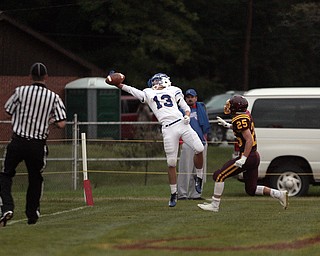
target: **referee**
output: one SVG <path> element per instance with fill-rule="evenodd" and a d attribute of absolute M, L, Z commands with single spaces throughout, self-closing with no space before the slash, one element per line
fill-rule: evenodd
<path fill-rule="evenodd" d="M 7 221 L 13 217 L 14 209 L 14 202 L 11 191 L 12 185 L 12 180 L 16 173 L 15 169 L 20 162 L 24 161 L 26 165 L 28 173 L 28 186 L 26 198 L 26 208 L 25 213 L 28 219 L 28 224 L 35 224 L 40 216 L 40 200 L 42 192 L 43 179 L 42 174 L 46 164 L 47 148 L 46 141 L 49 131 L 49 125 L 53 123 L 60 128 L 64 128 L 66 123 L 66 112 L 64 104 L 57 94 L 46 88 L 46 81 L 48 77 L 47 69 L 45 65 L 41 63 L 35 63 L 31 66 L 30 75 L 33 81 L 31 85 L 17 87 L 12 95 L 5 104 L 5 111 L 11 116 L 13 133 L 11 142 L 7 145 L 3 167 L 0 173 L 0 196 L 2 200 L 2 204 L 1 209 L 2 215 L 0 219 L 0 227 L 6 226 Z"/>

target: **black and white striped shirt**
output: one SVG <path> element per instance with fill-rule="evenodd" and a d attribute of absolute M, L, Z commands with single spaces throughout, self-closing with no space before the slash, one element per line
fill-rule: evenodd
<path fill-rule="evenodd" d="M 14 93 L 8 100 L 5 105 L 5 111 L 12 116 L 12 120 L 13 132 L 19 136 L 29 139 L 38 139 L 42 140 L 48 138 L 49 128 L 49 120 L 61 121 L 66 120 L 66 110 L 62 101 L 58 95 L 46 88 L 44 84 L 36 83 L 29 86 L 21 86 L 16 88 Z"/>

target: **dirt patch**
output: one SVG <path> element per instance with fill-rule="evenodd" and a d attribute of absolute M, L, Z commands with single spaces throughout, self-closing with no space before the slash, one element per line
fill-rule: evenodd
<path fill-rule="evenodd" d="M 293 249 L 299 249 L 307 247 L 316 244 L 320 244 L 320 235 L 314 237 L 296 240 L 290 242 L 269 244 L 265 245 L 243 246 L 218 247 L 199 247 L 191 246 L 193 247 L 183 246 L 171 246 L 167 244 L 174 242 L 172 239 L 151 240 L 147 240 L 136 243 L 116 246 L 114 248 L 121 250 L 155 250 L 178 251 L 204 251 L 208 252 L 231 251 L 247 251 L 268 250 L 275 251 Z M 188 241 L 195 240 L 194 238 L 175 238 L 174 241 L 181 241 L 185 240 Z M 198 238 L 195 239 L 199 240 L 199 236 Z"/>

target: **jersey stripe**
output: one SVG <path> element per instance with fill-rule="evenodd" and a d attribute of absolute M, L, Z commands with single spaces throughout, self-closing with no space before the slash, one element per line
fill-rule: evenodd
<path fill-rule="evenodd" d="M 12 115 L 12 120 L 13 132 L 19 136 L 31 139 L 46 139 L 48 135 L 49 119 L 53 118 L 57 121 L 61 121 L 66 119 L 66 112 L 65 107 L 58 95 L 48 89 L 43 85 L 35 84 L 37 85 L 23 86 L 16 88 L 15 92 L 5 104 L 5 111 Z"/>

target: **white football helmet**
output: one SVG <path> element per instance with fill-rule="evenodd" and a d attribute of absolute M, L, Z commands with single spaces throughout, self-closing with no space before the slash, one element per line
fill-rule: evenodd
<path fill-rule="evenodd" d="M 147 83 L 149 87 L 155 90 L 157 90 L 161 87 L 163 87 L 163 88 L 171 86 L 171 84 L 170 77 L 163 73 L 158 73 L 154 75 L 148 80 L 148 83 Z"/>

